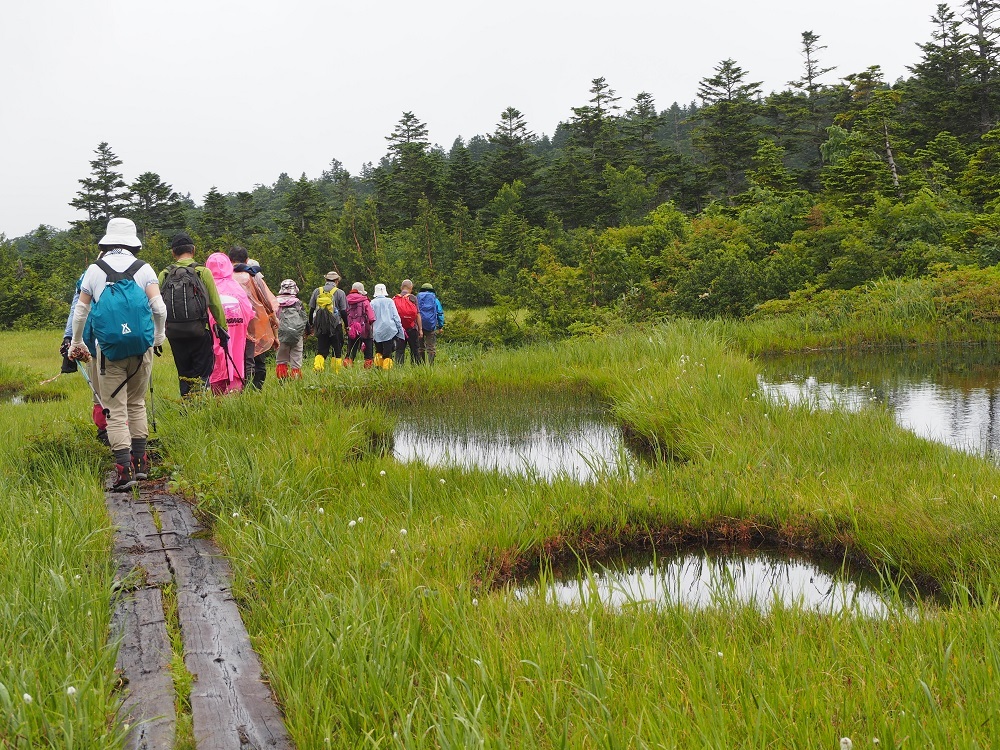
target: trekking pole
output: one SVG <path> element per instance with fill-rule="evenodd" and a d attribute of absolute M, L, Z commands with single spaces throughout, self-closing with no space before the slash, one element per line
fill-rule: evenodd
<path fill-rule="evenodd" d="M 230 340 L 227 338 L 224 344 L 222 339 L 219 339 L 220 345 L 233 368 L 234 374 L 238 373 L 238 368 L 230 353 L 228 344 Z M 237 376 L 241 381 L 241 388 L 245 386 L 245 372 L 243 377 Z"/>
<path fill-rule="evenodd" d="M 150 407 L 150 420 L 153 432 L 157 432 L 155 416 L 155 404 L 153 378 L 153 372 L 151 366 L 149 377 Z M 155 357 L 160 357 L 162 353 L 162 346 L 154 346 L 153 350 Z"/>
<path fill-rule="evenodd" d="M 76 360 L 78 369 L 84 378 L 91 390 L 97 404 L 100 408 L 105 418 L 109 416 L 110 412 L 104 405 L 83 364 L 80 360 Z"/>

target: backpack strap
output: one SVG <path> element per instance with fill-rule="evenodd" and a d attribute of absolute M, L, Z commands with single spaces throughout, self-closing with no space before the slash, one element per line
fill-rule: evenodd
<path fill-rule="evenodd" d="M 137 259 L 126 269 L 120 272 L 115 270 L 101 258 L 94 263 L 107 275 L 106 284 L 112 284 L 124 279 L 134 279 L 135 274 L 145 265 L 145 261 Z"/>

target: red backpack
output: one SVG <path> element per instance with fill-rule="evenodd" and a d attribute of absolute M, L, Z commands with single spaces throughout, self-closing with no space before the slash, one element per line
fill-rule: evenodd
<path fill-rule="evenodd" d="M 402 295 L 396 295 L 393 299 L 404 330 L 409 330 L 416 327 L 416 321 L 418 313 L 418 309 L 413 294 L 404 296 Z"/>

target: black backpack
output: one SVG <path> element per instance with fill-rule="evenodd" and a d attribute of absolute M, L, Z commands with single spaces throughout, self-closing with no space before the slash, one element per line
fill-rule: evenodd
<path fill-rule="evenodd" d="M 187 338 L 203 336 L 208 328 L 208 293 L 196 269 L 198 265 L 181 266 L 173 264 L 168 269 L 160 291 L 167 309 L 165 333 L 168 338 Z"/>

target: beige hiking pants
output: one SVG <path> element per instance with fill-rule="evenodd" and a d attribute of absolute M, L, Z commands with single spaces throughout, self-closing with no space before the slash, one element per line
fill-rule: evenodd
<path fill-rule="evenodd" d="M 135 356 L 120 360 L 106 360 L 104 364 L 104 374 L 98 374 L 98 388 L 106 410 L 108 410 L 107 430 L 112 451 L 130 449 L 132 438 L 148 438 L 148 428 L 145 399 L 152 367 L 152 349 L 141 356 Z M 112 394 L 123 383 L 125 383 L 113 397 Z"/>

